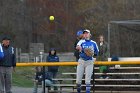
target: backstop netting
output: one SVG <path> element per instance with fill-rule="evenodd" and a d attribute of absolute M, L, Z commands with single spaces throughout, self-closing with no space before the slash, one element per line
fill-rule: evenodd
<path fill-rule="evenodd" d="M 110 44 L 110 56 L 117 55 L 117 56 L 126 57 L 140 57 L 140 21 L 113 21 L 110 25 L 109 30 L 110 28 L 110 35 L 109 40 L 110 38 L 109 44 L 110 42 L 109 46 Z"/>

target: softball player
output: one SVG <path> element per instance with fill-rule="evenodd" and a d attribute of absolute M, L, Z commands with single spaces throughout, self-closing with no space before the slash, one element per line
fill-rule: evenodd
<path fill-rule="evenodd" d="M 79 54 L 80 57 L 78 61 L 79 62 L 77 66 L 77 73 L 76 77 L 77 89 L 77 93 L 81 93 L 81 83 L 84 72 L 85 72 L 85 79 L 86 89 L 86 93 L 90 93 L 90 83 L 93 70 L 93 65 L 94 67 L 93 63 L 94 59 L 93 61 L 93 55 L 97 55 L 99 51 L 98 47 L 95 41 L 91 40 L 90 39 L 91 35 L 89 30 L 85 30 L 84 29 L 83 34 L 85 38 L 84 40 L 80 40 L 77 44 L 76 50 L 77 48 L 80 52 L 80 56 Z M 90 48 L 93 54 L 91 56 L 87 55 L 87 54 L 84 50 L 88 48 Z"/>

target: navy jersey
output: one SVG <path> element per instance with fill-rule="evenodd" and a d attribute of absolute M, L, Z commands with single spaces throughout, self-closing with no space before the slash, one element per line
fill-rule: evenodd
<path fill-rule="evenodd" d="M 89 48 L 93 50 L 94 51 L 94 55 L 98 55 L 99 50 L 96 42 L 92 40 L 80 40 L 77 44 L 77 46 L 81 46 L 82 47 L 82 51 L 81 51 L 79 56 L 81 56 L 79 57 L 86 61 L 89 60 L 93 60 L 93 57 L 89 56 L 86 55 L 84 51 L 85 48 Z"/>
<path fill-rule="evenodd" d="M 50 55 L 48 56 L 47 57 L 47 61 L 50 62 L 59 62 L 59 57 L 56 55 Z M 49 72 L 57 72 L 59 67 L 60 66 L 49 66 L 48 69 Z"/>

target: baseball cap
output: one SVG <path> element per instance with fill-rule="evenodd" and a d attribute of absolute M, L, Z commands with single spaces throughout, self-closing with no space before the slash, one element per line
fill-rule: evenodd
<path fill-rule="evenodd" d="M 83 34 L 83 31 L 81 30 L 77 32 L 77 36 L 79 36 Z"/>
<path fill-rule="evenodd" d="M 3 40 L 1 41 L 6 40 L 12 40 L 8 37 L 5 37 L 1 39 Z"/>
<path fill-rule="evenodd" d="M 119 61 L 119 57 L 115 56 L 114 55 L 111 59 L 111 61 Z"/>
<path fill-rule="evenodd" d="M 90 33 L 90 30 L 86 29 L 83 31 L 83 33 L 86 32 Z"/>

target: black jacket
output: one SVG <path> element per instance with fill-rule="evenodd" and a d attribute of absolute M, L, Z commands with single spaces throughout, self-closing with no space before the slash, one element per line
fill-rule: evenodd
<path fill-rule="evenodd" d="M 50 55 L 48 56 L 47 57 L 47 61 L 50 62 L 59 62 L 59 57 L 56 55 Z M 60 66 L 49 66 L 48 69 L 49 72 L 57 72 L 59 67 Z"/>
<path fill-rule="evenodd" d="M 77 43 L 79 42 L 79 38 L 78 40 L 77 38 L 74 44 L 74 57 L 75 55 L 76 59 L 79 59 L 79 50 L 76 49 Z"/>
<path fill-rule="evenodd" d="M 9 67 L 15 67 L 16 65 L 16 59 L 15 55 L 14 48 L 10 46 L 6 47 L 2 46 L 3 52 L 4 52 L 4 56 L 0 62 L 0 66 Z"/>
<path fill-rule="evenodd" d="M 40 72 L 36 72 L 35 80 L 38 80 L 38 82 L 42 82 L 43 80 L 43 72 L 42 71 Z M 46 72 L 45 75 L 45 79 L 47 79 L 51 81 L 52 81 L 52 73 L 50 72 Z"/>

